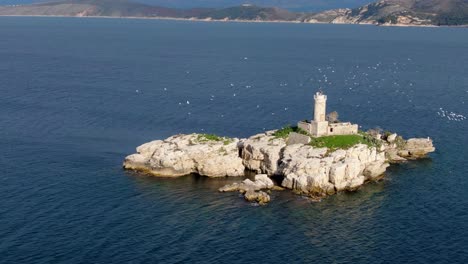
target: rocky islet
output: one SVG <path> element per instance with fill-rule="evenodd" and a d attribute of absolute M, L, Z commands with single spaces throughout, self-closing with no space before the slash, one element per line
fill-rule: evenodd
<path fill-rule="evenodd" d="M 178 177 L 193 173 L 209 177 L 223 177 L 244 176 L 246 170 L 257 173 L 253 181 L 249 179 L 220 188 L 219 192 L 236 191 L 243 193 L 246 200 L 263 204 L 270 202 L 270 196 L 263 190 L 279 189 L 284 188 L 292 190 L 296 193 L 313 197 L 322 197 L 342 191 L 354 191 L 365 183 L 382 177 L 388 167 L 393 163 L 424 157 L 435 150 L 431 138 L 416 138 L 405 140 L 396 134 L 382 135 L 373 135 L 376 145 L 357 144 L 351 147 L 334 149 L 325 147 L 315 147 L 309 144 L 291 144 L 288 139 L 275 136 L 275 131 L 268 131 L 244 139 L 219 137 L 202 134 L 175 135 L 163 140 L 156 140 L 142 145 L 137 148 L 137 153 L 127 156 L 123 164 L 124 169 L 140 171 L 163 177 Z M 276 184 L 269 178 L 274 176 L 282 180 Z"/>

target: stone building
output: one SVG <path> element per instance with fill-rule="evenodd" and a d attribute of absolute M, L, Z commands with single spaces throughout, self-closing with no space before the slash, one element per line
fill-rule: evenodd
<path fill-rule="evenodd" d="M 358 130 L 358 124 L 352 124 L 349 122 L 345 122 L 331 123 L 326 120 L 326 106 L 327 96 L 321 92 L 317 92 L 314 96 L 315 103 L 314 110 L 314 119 L 309 122 L 307 121 L 302 121 L 298 122 L 298 127 L 308 132 L 311 136 L 318 137 L 323 136 L 342 135 L 357 134 Z"/>

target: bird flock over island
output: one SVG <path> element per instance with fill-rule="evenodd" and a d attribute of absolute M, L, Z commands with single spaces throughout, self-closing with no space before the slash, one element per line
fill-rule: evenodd
<path fill-rule="evenodd" d="M 410 57 L 400 62 L 384 62 L 380 61 L 367 65 L 363 64 L 355 65 L 347 69 L 340 68 L 336 66 L 335 60 L 330 59 L 330 65 L 318 66 L 313 67 L 304 80 L 293 83 L 288 80 L 279 81 L 274 91 L 280 95 L 287 95 L 291 91 L 297 88 L 305 89 L 310 88 L 311 94 L 316 86 L 328 91 L 335 90 L 341 92 L 336 101 L 343 101 L 346 96 L 354 93 L 362 95 L 363 100 L 351 106 L 357 109 L 365 109 L 371 112 L 376 106 L 375 98 L 384 90 L 386 96 L 390 96 L 389 100 L 393 100 L 411 107 L 418 107 L 418 99 L 414 94 L 416 89 L 421 89 L 422 84 L 403 75 L 413 61 Z M 179 87 L 173 87 L 167 86 L 148 92 L 166 95 L 166 100 L 178 100 L 173 103 L 178 105 L 179 109 L 188 116 L 192 116 L 196 113 L 193 108 L 196 107 L 195 102 L 206 104 L 221 104 L 226 101 L 240 100 L 251 95 L 256 86 L 266 85 L 254 81 L 230 81 L 215 90 L 201 91 L 194 97 L 180 98 L 180 96 L 171 96 L 172 90 L 183 89 Z M 253 104 L 253 109 L 267 111 L 270 118 L 284 119 L 283 113 L 290 110 L 292 106 L 285 104 L 272 104 L 265 101 Z M 464 122 L 467 118 L 465 114 L 449 110 L 450 106 L 433 106 L 434 118 L 441 118 L 451 122 Z M 227 108 L 224 112 L 215 113 L 220 118 L 224 118 L 229 115 L 232 110 Z M 190 69 L 183 72 L 187 78 L 192 78 Z M 145 92 L 138 88 L 135 93 L 140 94 Z M 465 103 L 461 97 L 461 104 Z M 343 76 L 342 71 L 346 71 Z"/>

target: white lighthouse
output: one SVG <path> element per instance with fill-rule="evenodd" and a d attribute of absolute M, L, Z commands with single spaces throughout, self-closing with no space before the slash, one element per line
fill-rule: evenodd
<path fill-rule="evenodd" d="M 331 135 L 337 135 L 356 134 L 358 131 L 358 125 L 347 122 L 333 123 L 329 123 L 326 119 L 326 106 L 327 96 L 320 91 L 315 93 L 314 98 L 314 117 L 310 122 L 302 121 L 298 123 L 298 127 L 308 132 L 312 136 L 317 137 Z"/>
<path fill-rule="evenodd" d="M 322 92 L 317 92 L 314 96 L 315 103 L 314 112 L 314 119 L 312 119 L 316 122 L 321 122 L 326 121 L 325 117 L 326 113 L 326 104 L 327 96 L 321 93 Z"/>
<path fill-rule="evenodd" d="M 325 95 L 321 92 L 317 92 L 314 96 L 314 102 L 315 100 L 314 109 L 314 118 L 311 122 L 311 134 L 315 135 L 316 136 L 320 136 L 327 135 L 328 127 L 328 121 L 326 121 L 326 106 L 327 96 Z"/>

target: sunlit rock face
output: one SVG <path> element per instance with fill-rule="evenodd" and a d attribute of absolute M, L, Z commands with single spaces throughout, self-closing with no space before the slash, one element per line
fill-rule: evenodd
<path fill-rule="evenodd" d="M 196 173 L 205 176 L 211 177 L 240 176 L 244 176 L 244 166 L 241 159 L 238 154 L 237 144 L 239 143 L 239 139 L 233 139 L 216 141 L 212 140 L 200 140 L 200 135 L 194 134 L 189 135 L 178 135 L 170 137 L 165 140 L 157 140 L 142 145 L 137 148 L 137 153 L 126 157 L 123 165 L 125 169 L 130 169 L 144 171 L 158 176 L 173 177 L 181 176 Z"/>
<path fill-rule="evenodd" d="M 339 149 L 333 152 L 329 153 L 327 148 L 315 148 L 305 145 L 297 145 L 289 146 L 285 149 L 280 171 L 285 177 L 281 186 L 306 194 L 318 196 L 336 193 L 336 191 L 349 190 L 353 190 L 360 186 L 367 180 L 373 179 L 383 174 L 388 164 L 385 158 L 385 154 L 377 152 L 376 148 L 361 144 L 346 150 Z"/>
<path fill-rule="evenodd" d="M 247 169 L 260 173 L 264 173 L 270 175 L 276 174 L 278 169 L 278 163 L 281 158 L 281 153 L 286 145 L 286 141 L 284 139 L 273 136 L 273 130 L 265 133 L 255 135 L 247 139 L 241 140 L 240 146 L 240 154 L 244 164 Z"/>
<path fill-rule="evenodd" d="M 383 136 L 379 134 L 373 135 L 375 145 L 358 144 L 346 149 L 331 149 L 324 147 L 315 147 L 310 144 L 287 144 L 288 138 L 277 137 L 272 130 L 246 139 L 228 138 L 207 135 L 203 134 L 175 135 L 164 140 L 156 140 L 142 145 L 137 148 L 137 153 L 127 156 L 123 164 L 124 168 L 134 170 L 143 171 L 157 176 L 170 177 L 176 177 L 194 173 L 210 177 L 243 176 L 246 169 L 258 173 L 254 181 L 247 179 L 240 183 L 236 183 L 219 188 L 221 192 L 230 191 L 240 191 L 249 200 L 266 203 L 268 198 L 260 191 L 276 187 L 270 177 L 279 176 L 281 180 L 278 184 L 297 193 L 317 197 L 329 195 L 341 191 L 354 191 L 366 182 L 380 178 L 385 172 L 390 163 L 420 158 L 435 150 L 431 138 L 418 138 L 406 140 L 396 134 L 390 134 Z"/>

